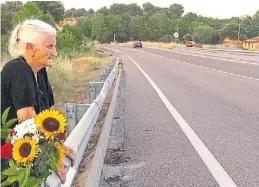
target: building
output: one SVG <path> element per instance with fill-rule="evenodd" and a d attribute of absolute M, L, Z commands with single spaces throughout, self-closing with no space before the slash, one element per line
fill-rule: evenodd
<path fill-rule="evenodd" d="M 243 42 L 243 49 L 250 50 L 254 51 L 257 50 L 259 51 L 259 36 L 257 37 L 251 38 Z"/>

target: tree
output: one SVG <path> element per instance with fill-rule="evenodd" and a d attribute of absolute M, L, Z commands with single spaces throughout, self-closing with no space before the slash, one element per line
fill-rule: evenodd
<path fill-rule="evenodd" d="M 81 9 L 77 9 L 77 10 L 73 12 L 73 17 L 78 17 L 87 15 L 86 14 L 86 10 L 83 8 L 79 8 Z"/>
<path fill-rule="evenodd" d="M 156 10 L 157 10 L 155 6 L 152 4 L 148 2 L 149 3 L 145 3 L 142 5 L 143 9 L 143 14 L 147 16 L 147 17 L 151 17 L 154 13 L 155 15 Z"/>
<path fill-rule="evenodd" d="M 182 37 L 186 44 L 187 41 L 193 40 L 193 39 L 192 35 L 187 33 L 188 34 L 186 34 Z"/>
<path fill-rule="evenodd" d="M 132 18 L 129 25 L 129 33 L 131 37 L 132 40 L 148 40 L 149 36 L 148 30 L 147 21 L 143 16 L 134 16 L 136 17 L 132 17 Z"/>
<path fill-rule="evenodd" d="M 86 12 L 86 16 L 88 17 L 92 17 L 95 13 L 93 9 L 92 8 L 90 9 Z"/>
<path fill-rule="evenodd" d="M 101 13 L 102 14 L 105 16 L 109 15 L 109 9 L 105 6 L 103 7 L 101 7 L 97 12 L 97 13 Z"/>
<path fill-rule="evenodd" d="M 152 40 L 156 40 L 156 41 L 163 36 L 169 34 L 170 28 L 170 20 L 168 18 L 167 14 L 163 13 L 157 13 L 153 15 L 150 20 L 149 27 L 150 31 L 151 31 L 150 35 L 150 39 Z"/>
<path fill-rule="evenodd" d="M 72 26 L 66 25 L 62 28 L 65 30 L 69 31 L 74 37 L 74 38 L 76 45 L 80 47 L 82 45 L 83 37 L 82 33 L 78 28 L 77 26 Z"/>
<path fill-rule="evenodd" d="M 234 23 L 230 24 L 227 24 L 223 26 L 220 30 L 220 37 L 222 41 L 225 39 L 237 40 L 238 38 L 239 25 Z M 247 39 L 245 28 L 241 25 L 240 30 L 240 40 L 242 40 Z"/>
<path fill-rule="evenodd" d="M 119 15 L 121 15 L 128 12 L 127 11 L 128 8 L 126 4 L 116 3 L 115 3 L 111 5 L 109 10 L 110 14 Z"/>
<path fill-rule="evenodd" d="M 254 37 L 259 36 L 259 10 L 258 10 L 253 17 L 252 22 L 252 27 L 250 27 L 250 34 L 249 32 L 250 37 Z"/>
<path fill-rule="evenodd" d="M 258 30 L 259 30 L 259 26 L 257 30 L 257 26 L 256 24 L 251 16 L 248 15 L 241 18 L 241 23 L 245 28 L 246 29 L 246 33 L 245 33 L 248 38 L 251 38 L 259 35 Z"/>
<path fill-rule="evenodd" d="M 76 38 L 71 31 L 68 30 L 70 29 L 63 28 L 62 30 L 58 31 L 57 36 L 57 50 L 61 51 L 61 50 L 66 54 L 67 54 L 71 53 L 71 49 L 76 49 L 77 47 L 76 42 Z"/>
<path fill-rule="evenodd" d="M 41 20 L 50 24 L 53 26 L 55 26 L 55 22 L 54 18 L 50 15 L 48 14 L 44 14 L 34 3 L 28 2 L 27 3 L 26 2 L 13 17 L 13 24 L 19 24 L 17 23 L 22 22 L 26 19 L 31 18 L 35 18 Z"/>
<path fill-rule="evenodd" d="M 87 17 L 81 17 L 77 19 L 77 26 L 80 32 L 82 33 L 83 37 L 91 38 L 92 26 L 91 19 Z"/>
<path fill-rule="evenodd" d="M 44 14 L 49 14 L 53 17 L 56 22 L 62 21 L 64 17 L 65 10 L 63 5 L 62 2 L 58 1 L 33 1 L 33 3 L 35 3 Z"/>
<path fill-rule="evenodd" d="M 174 3 L 176 4 L 171 5 L 168 9 L 168 15 L 170 19 L 172 16 L 181 17 L 184 12 L 184 7 L 182 5 L 178 4 Z"/>
<path fill-rule="evenodd" d="M 216 34 L 214 29 L 207 25 L 202 25 L 204 26 L 198 26 L 194 28 L 194 30 L 193 39 L 197 42 L 204 44 L 211 44 L 213 39 L 213 38 Z"/>
<path fill-rule="evenodd" d="M 109 35 L 108 29 L 105 23 L 104 16 L 102 14 L 98 13 L 96 14 L 91 18 L 92 26 L 92 37 L 102 43 L 107 41 L 108 33 Z"/>
<path fill-rule="evenodd" d="M 126 41 L 127 38 L 125 22 L 124 21 L 121 17 L 122 16 L 116 15 L 109 15 L 105 17 L 104 17 L 106 28 L 107 26 L 108 32 L 107 37 L 108 41 L 113 41 L 114 33 L 116 34 L 116 41 L 122 42 Z"/>
<path fill-rule="evenodd" d="M 75 11 L 76 13 L 76 9 L 75 8 L 71 8 L 71 9 L 66 10 L 64 14 L 64 17 L 67 18 L 73 17 L 74 13 Z"/>
<path fill-rule="evenodd" d="M 17 1 L 11 2 L 13 1 L 7 1 L 7 2 L 2 4 L 1 7 L 1 35 L 3 36 L 7 36 L 10 32 L 13 27 L 13 24 L 11 19 L 10 18 L 14 16 L 18 10 L 22 7 L 22 2 Z"/>
<path fill-rule="evenodd" d="M 194 22 L 199 21 L 199 18 L 197 14 L 190 12 L 188 13 L 187 14 L 183 16 L 183 20 L 190 22 Z"/>
<path fill-rule="evenodd" d="M 127 9 L 126 14 L 127 12 L 130 16 L 134 16 L 141 15 L 142 14 L 141 7 L 135 3 L 132 3 L 127 5 Z"/>

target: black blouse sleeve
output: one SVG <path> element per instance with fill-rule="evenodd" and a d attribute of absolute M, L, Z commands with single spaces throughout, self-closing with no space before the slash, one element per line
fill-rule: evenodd
<path fill-rule="evenodd" d="M 42 71 L 44 79 L 44 80 L 47 86 L 47 90 L 49 102 L 49 107 L 51 107 L 55 104 L 53 91 L 49 81 L 48 78 L 47 72 L 45 67 L 44 69 L 43 67 Z"/>
<path fill-rule="evenodd" d="M 26 71 L 19 71 L 21 72 L 16 72 L 12 77 L 11 83 L 10 87 L 11 97 L 14 107 L 16 111 L 22 108 L 34 106 L 35 96 L 34 89 L 35 91 L 33 79 L 32 81 L 30 72 Z"/>
<path fill-rule="evenodd" d="M 48 90 L 49 102 L 51 108 L 54 104 L 55 104 L 53 92 L 51 87 L 49 81 L 47 82 L 48 86 Z"/>

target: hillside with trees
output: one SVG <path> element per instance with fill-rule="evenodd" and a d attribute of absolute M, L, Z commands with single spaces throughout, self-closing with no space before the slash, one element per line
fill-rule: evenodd
<path fill-rule="evenodd" d="M 84 19 L 83 24 L 87 24 L 87 30 L 91 30 L 91 35 L 87 35 L 92 39 L 102 42 L 108 42 L 113 41 L 113 34 L 115 33 L 117 42 L 123 42 L 133 40 L 171 42 L 174 40 L 173 35 L 174 32 L 179 32 L 180 42 L 192 39 L 200 43 L 209 44 L 216 44 L 220 43 L 225 39 L 238 40 L 236 39 L 245 40 L 254 37 L 259 36 L 259 10 L 253 15 L 248 15 L 240 18 L 236 17 L 233 17 L 229 19 L 220 19 L 201 16 L 191 12 L 185 12 L 184 7 L 179 4 L 173 4 L 166 8 L 157 7 L 150 3 L 144 3 L 141 7 L 135 3 L 129 4 L 122 4 L 114 3 L 109 8 L 103 7 L 95 12 L 91 9 L 87 10 L 83 9 L 70 9 L 65 11 L 65 17 L 76 17 L 79 19 Z"/>

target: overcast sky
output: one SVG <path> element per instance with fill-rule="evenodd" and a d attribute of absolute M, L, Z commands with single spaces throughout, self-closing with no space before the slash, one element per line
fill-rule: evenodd
<path fill-rule="evenodd" d="M 246 15 L 254 15 L 257 10 L 259 10 L 259 0 L 134 0 L 78 0 L 61 0 L 63 3 L 66 10 L 72 8 L 84 8 L 87 10 L 91 8 L 95 10 L 95 11 L 104 6 L 110 7 L 111 4 L 116 3 L 123 3 L 127 4 L 132 3 L 136 3 L 141 6 L 144 2 L 149 2 L 156 6 L 163 7 L 169 7 L 171 4 L 178 3 L 184 6 L 185 12 L 193 12 L 200 15 L 204 16 L 220 18 L 230 18 L 236 16 L 238 17 Z M 6 1 L 0 0 L 1 3 Z M 21 1 L 26 2 L 25 0 Z"/>
<path fill-rule="evenodd" d="M 259 10 L 259 0 L 145 0 L 105 0 L 65 0 L 63 1 L 65 9 L 74 8 L 84 8 L 87 10 L 90 8 L 97 10 L 103 6 L 107 6 L 109 8 L 110 5 L 114 3 L 126 3 L 124 4 L 132 3 L 136 3 L 141 6 L 143 3 L 148 2 L 152 3 L 154 5 L 161 7 L 169 7 L 171 4 L 178 3 L 184 6 L 186 12 L 193 12 L 197 14 L 210 17 L 225 18 L 236 16 L 250 15 L 254 15 L 257 10 Z"/>

